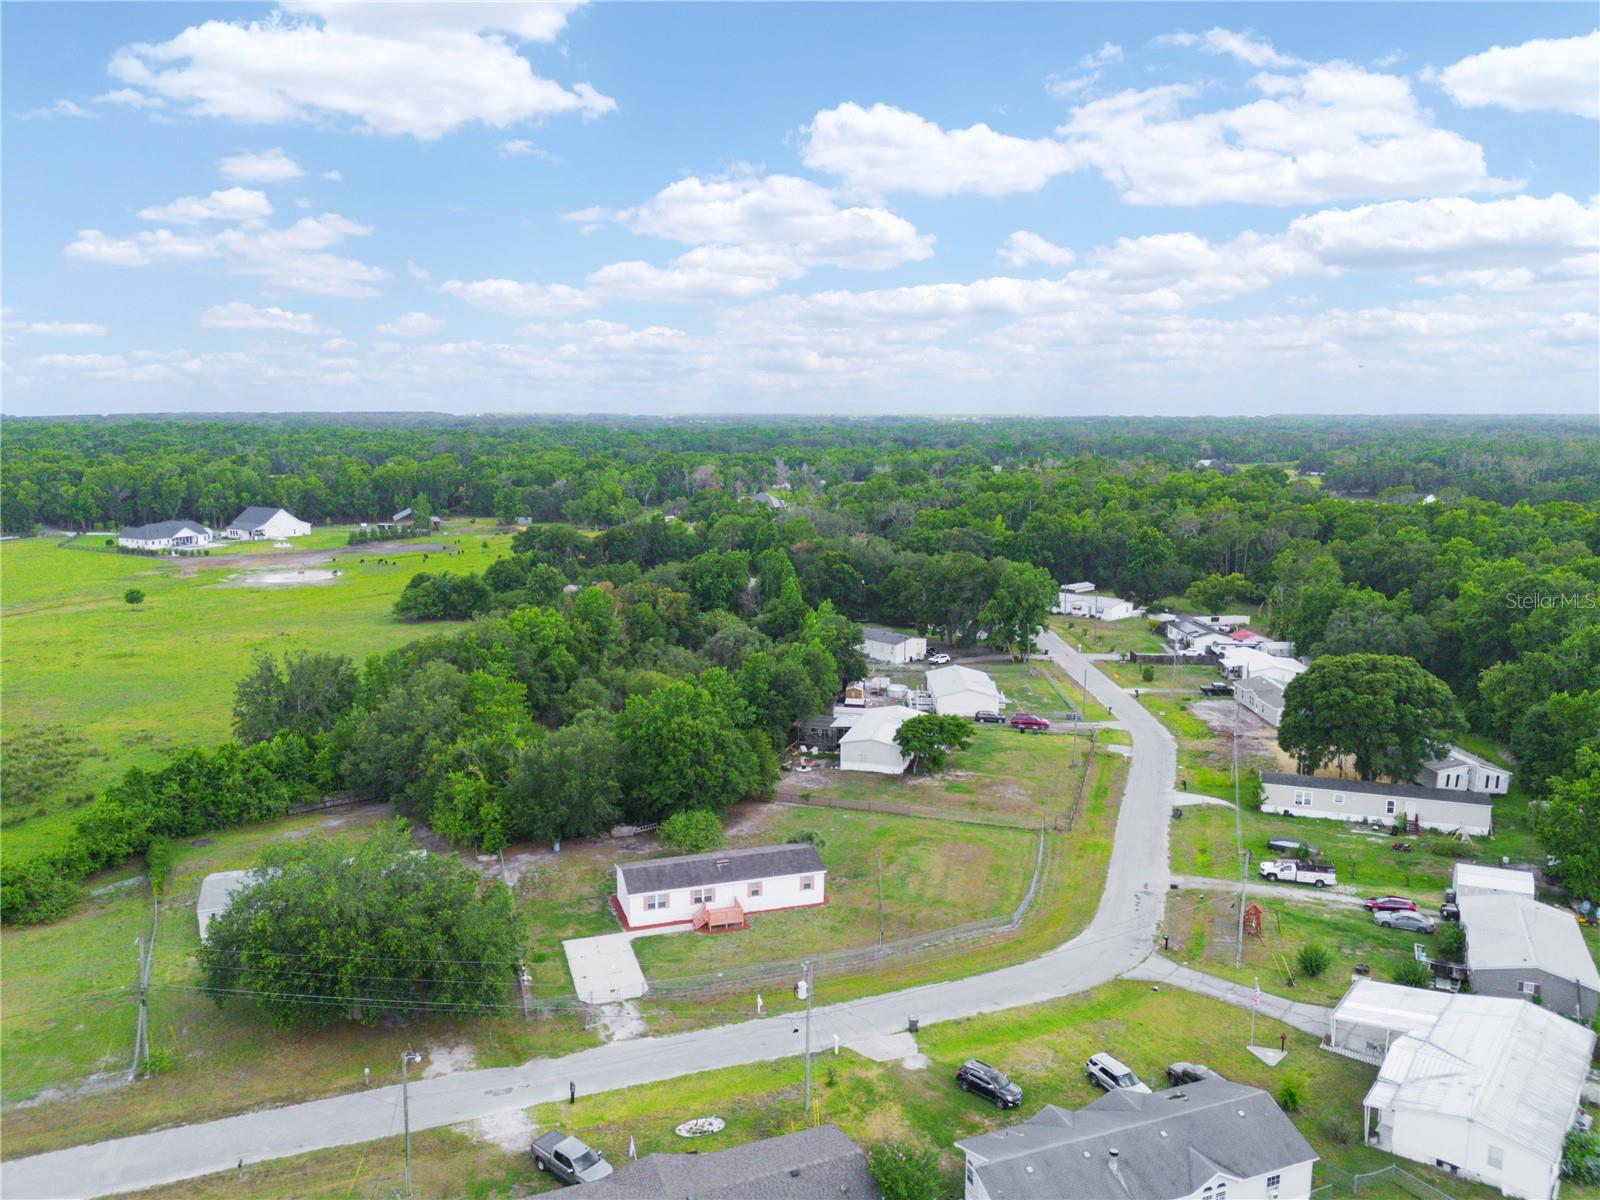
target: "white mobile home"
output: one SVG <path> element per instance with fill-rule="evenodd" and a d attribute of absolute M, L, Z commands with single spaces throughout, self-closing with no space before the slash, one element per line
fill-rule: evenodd
<path fill-rule="evenodd" d="M 1234 684 L 1234 694 L 1241 705 L 1275 728 L 1280 724 L 1284 706 L 1284 685 L 1276 679 L 1264 675 L 1247 677 Z"/>
<path fill-rule="evenodd" d="M 1572 914 L 1517 894 L 1458 896 L 1461 923 L 1467 937 L 1466 959 L 1473 990 L 1477 994 L 1536 1001 L 1549 1011 L 1586 1022 L 1593 1020 L 1600 997 L 1600 973 Z"/>
<path fill-rule="evenodd" d="M 1319 1156 L 1265 1091 L 1217 1077 L 1151 1094 L 1118 1089 L 1073 1112 L 1049 1104 L 1022 1124 L 985 1133 L 955 1143 L 965 1156 L 964 1200 L 1220 1200 L 1300 1200 L 1311 1195 L 1313 1168 Z"/>
<path fill-rule="evenodd" d="M 1075 592 L 1063 588 L 1059 594 L 1056 611 L 1063 615 L 1089 618 L 1107 621 L 1116 621 L 1134 617 L 1137 612 L 1136 606 L 1130 602 L 1111 595 Z"/>
<path fill-rule="evenodd" d="M 1425 764 L 1415 781 L 1423 786 L 1447 790 L 1462 790 L 1494 795 L 1504 794 L 1509 790 L 1512 772 L 1452 744 L 1448 754 L 1439 760 Z"/>
<path fill-rule="evenodd" d="M 868 708 L 854 714 L 839 742 L 840 769 L 890 774 L 902 774 L 912 762 L 901 751 L 894 737 L 905 720 L 924 714 L 902 704 Z"/>
<path fill-rule="evenodd" d="M 626 929 L 685 924 L 701 925 L 709 916 L 736 913 L 739 925 L 748 914 L 824 904 L 826 897 L 826 871 L 814 845 L 799 843 L 740 849 L 726 849 L 703 854 L 642 860 L 617 865 L 614 909 Z"/>
<path fill-rule="evenodd" d="M 1265 795 L 1262 812 L 1361 823 L 1400 824 L 1425 830 L 1486 836 L 1492 832 L 1492 805 L 1488 797 L 1473 793 L 1440 791 L 1414 785 L 1269 772 L 1260 775 Z"/>
<path fill-rule="evenodd" d="M 1557 1195 L 1563 1139 L 1576 1118 L 1595 1037 L 1591 1031 L 1529 1003 L 1481 995 L 1453 995 L 1359 979 L 1331 1016 L 1328 1049 L 1380 1065 L 1378 1079 L 1363 1100 L 1364 1139 L 1376 1148 L 1485 1183 L 1522 1200 L 1550 1200 Z"/>
<path fill-rule="evenodd" d="M 232 540 L 275 540 L 309 535 L 312 528 L 310 524 L 297 518 L 283 508 L 253 506 L 245 509 L 229 524 L 223 536 Z"/>
<path fill-rule="evenodd" d="M 860 648 L 867 658 L 877 662 L 904 664 L 926 658 L 928 650 L 926 637 L 903 633 L 881 627 L 867 626 L 863 628 L 863 642 Z"/>
<path fill-rule="evenodd" d="M 1507 894 L 1524 896 L 1531 899 L 1535 896 L 1535 877 L 1531 871 L 1487 866 L 1473 863 L 1457 862 L 1452 869 L 1452 887 L 1458 899 L 1468 896 Z"/>
<path fill-rule="evenodd" d="M 213 539 L 213 532 L 201 523 L 185 520 L 171 520 L 133 527 L 122 527 L 118 533 L 118 546 L 124 548 L 150 550 L 171 550 L 199 548 L 210 544 Z"/>
<path fill-rule="evenodd" d="M 971 717 L 980 711 L 999 712 L 1004 700 L 993 680 L 986 673 L 967 667 L 952 665 L 927 671 L 926 686 L 933 699 L 935 711 L 941 715 L 955 715 Z"/>

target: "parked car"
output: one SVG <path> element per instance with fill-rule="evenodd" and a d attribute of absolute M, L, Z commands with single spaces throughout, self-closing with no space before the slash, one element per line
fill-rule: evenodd
<path fill-rule="evenodd" d="M 1087 1059 L 1085 1070 L 1089 1081 L 1107 1091 L 1126 1090 L 1148 1094 L 1152 1090 L 1139 1079 L 1132 1070 L 1108 1053 L 1100 1052 Z"/>
<path fill-rule="evenodd" d="M 1267 843 L 1267 848 L 1278 854 L 1314 857 L 1320 854 L 1319 848 L 1292 838 L 1271 838 Z"/>
<path fill-rule="evenodd" d="M 956 1082 L 961 1089 L 987 1098 L 1000 1109 L 1019 1108 L 1022 1098 L 1022 1089 L 998 1069 L 978 1060 L 968 1060 L 956 1072 Z"/>
<path fill-rule="evenodd" d="M 1049 730 L 1051 726 L 1049 721 L 1030 713 L 1023 712 L 1012 715 L 1009 724 L 1020 732 L 1043 732 Z"/>
<path fill-rule="evenodd" d="M 944 665 L 951 663 L 951 657 L 948 653 L 936 652 L 929 655 L 927 661 L 932 665 Z"/>
<path fill-rule="evenodd" d="M 1436 923 L 1432 918 L 1418 912 L 1403 910 L 1399 911 L 1378 911 L 1373 913 L 1373 923 L 1384 928 L 1392 928 L 1415 933 L 1431 934 L 1435 931 Z"/>
<path fill-rule="evenodd" d="M 974 713 L 973 720 L 977 723 L 1000 724 L 1004 724 L 1004 719 L 1000 714 L 990 711 L 985 710 Z"/>
<path fill-rule="evenodd" d="M 1201 685 L 1199 691 L 1205 696 L 1231 696 L 1235 693 L 1232 683 L 1222 682 L 1213 682 Z"/>
<path fill-rule="evenodd" d="M 1460 914 L 1456 892 L 1452 889 L 1444 892 L 1444 900 L 1438 908 L 1440 919 L 1448 921 L 1460 921 Z"/>
<path fill-rule="evenodd" d="M 1408 898 L 1390 895 L 1370 898 L 1364 902 L 1368 911 L 1377 912 L 1417 911 L 1417 904 Z"/>
<path fill-rule="evenodd" d="M 539 1170 L 551 1172 L 565 1184 L 590 1183 L 610 1176 L 614 1170 L 601 1153 L 574 1136 L 558 1131 L 551 1131 L 537 1137 L 530 1146 L 530 1153 Z"/>
<path fill-rule="evenodd" d="M 1214 1077 L 1214 1073 L 1206 1066 L 1185 1062 L 1175 1062 L 1166 1069 L 1166 1075 L 1170 1085 L 1177 1086 L 1197 1082 Z"/>
<path fill-rule="evenodd" d="M 1334 885 L 1337 881 L 1335 869 L 1325 864 L 1285 859 L 1263 861 L 1259 867 L 1259 874 L 1269 881 L 1282 880 L 1288 882 L 1309 883 L 1318 888 Z"/>

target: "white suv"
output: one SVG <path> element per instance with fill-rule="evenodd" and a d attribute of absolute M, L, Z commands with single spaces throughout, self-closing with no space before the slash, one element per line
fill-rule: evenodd
<path fill-rule="evenodd" d="M 1086 1063 L 1086 1075 L 1091 1082 L 1107 1091 L 1126 1090 L 1147 1094 L 1152 1091 L 1126 1066 L 1109 1054 L 1102 1052 L 1092 1056 Z"/>

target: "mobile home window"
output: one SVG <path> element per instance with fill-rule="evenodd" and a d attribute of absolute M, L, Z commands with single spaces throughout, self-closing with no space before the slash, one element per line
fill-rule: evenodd
<path fill-rule="evenodd" d="M 1267 1194 L 1268 1200 L 1278 1200 L 1281 1183 L 1281 1174 L 1273 1174 L 1268 1176 L 1266 1183 Z"/>
<path fill-rule="evenodd" d="M 815 877 L 810 875 L 800 877 L 800 891 L 810 891 L 815 889 Z"/>
<path fill-rule="evenodd" d="M 715 897 L 715 888 L 706 887 L 692 889 L 690 895 L 691 903 L 698 904 L 709 904 L 713 902 Z"/>
<path fill-rule="evenodd" d="M 1386 815 L 1394 815 L 1396 811 L 1396 802 L 1392 799 L 1385 800 L 1385 811 Z"/>
<path fill-rule="evenodd" d="M 763 881 L 751 881 L 748 885 L 748 895 L 753 898 L 760 898 L 763 894 Z"/>
<path fill-rule="evenodd" d="M 644 907 L 646 911 L 662 910 L 668 907 L 669 893 L 657 893 L 655 894 L 647 894 L 644 898 Z"/>
<path fill-rule="evenodd" d="M 1518 982 L 1518 992 L 1530 996 L 1536 996 L 1539 994 L 1540 986 L 1538 982 L 1529 980 L 1523 980 Z"/>
<path fill-rule="evenodd" d="M 1333 798 L 1333 802 L 1337 805 L 1343 805 L 1345 802 L 1345 794 L 1341 793 L 1334 793 Z"/>

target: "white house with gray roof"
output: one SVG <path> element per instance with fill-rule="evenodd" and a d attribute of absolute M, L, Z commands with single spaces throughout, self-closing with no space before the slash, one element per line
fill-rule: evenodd
<path fill-rule="evenodd" d="M 1262 812 L 1362 823 L 1417 825 L 1421 829 L 1450 833 L 1461 832 L 1486 837 L 1492 832 L 1492 798 L 1479 793 L 1433 789 L 1416 785 L 1271 772 L 1260 775 L 1264 793 Z"/>
<path fill-rule="evenodd" d="M 175 550 L 200 548 L 210 544 L 214 535 L 208 527 L 198 522 L 181 519 L 121 528 L 118 533 L 118 545 L 123 548 L 147 550 Z"/>
<path fill-rule="evenodd" d="M 1508 769 L 1488 761 L 1452 744 L 1448 753 L 1439 760 L 1426 763 L 1416 777 L 1416 782 L 1423 786 L 1447 790 L 1461 790 L 1501 796 L 1509 790 L 1512 774 Z"/>
<path fill-rule="evenodd" d="M 639 860 L 616 865 L 615 911 L 627 929 L 694 923 L 703 912 L 724 914 L 736 910 L 742 915 L 825 904 L 827 871 L 814 845 L 797 843 L 772 846 L 719 850 L 703 854 Z"/>
<path fill-rule="evenodd" d="M 608 1178 L 581 1186 L 577 1192 L 588 1200 L 860 1200 L 875 1200 L 880 1194 L 874 1183 L 865 1153 L 835 1125 L 827 1124 L 726 1149 L 695 1153 L 654 1153 L 616 1168 Z"/>
<path fill-rule="evenodd" d="M 1074 1112 L 1048 1104 L 1022 1125 L 983 1134 L 955 1143 L 966 1156 L 964 1200 L 1303 1200 L 1311 1193 L 1313 1166 L 1319 1156 L 1265 1091 L 1217 1077 L 1147 1095 L 1117 1090 Z"/>
<path fill-rule="evenodd" d="M 860 647 L 865 656 L 873 661 L 895 664 L 905 664 L 926 658 L 928 649 L 926 637 L 875 626 L 864 626 L 863 631 L 863 642 Z"/>
<path fill-rule="evenodd" d="M 1466 960 L 1474 993 L 1536 1001 L 1549 1011 L 1588 1022 L 1593 1020 L 1600 997 L 1600 973 L 1572 914 L 1522 895 L 1500 894 L 1458 895 L 1461 923 L 1467 935 Z"/>
<path fill-rule="evenodd" d="M 1280 724 L 1284 708 L 1284 683 L 1276 678 L 1265 675 L 1245 677 L 1234 684 L 1234 694 L 1241 705 L 1275 728 Z"/>
<path fill-rule="evenodd" d="M 230 522 L 223 535 L 230 540 L 274 540 L 310 535 L 312 526 L 280 507 L 253 506 L 245 509 Z"/>

